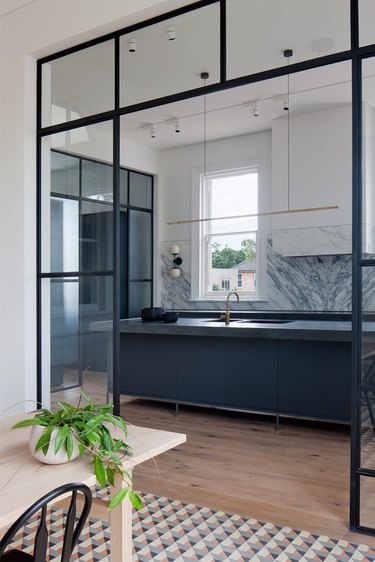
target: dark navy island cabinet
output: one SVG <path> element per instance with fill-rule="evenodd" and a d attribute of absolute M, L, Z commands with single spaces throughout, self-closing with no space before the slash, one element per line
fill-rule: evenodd
<path fill-rule="evenodd" d="M 242 338 L 226 338 L 207 336 L 140 334 L 122 333 L 121 338 L 121 362 L 122 368 L 120 390 L 121 394 L 164 400 L 242 410 L 277 414 L 288 416 L 346 422 L 350 422 L 350 342 Z"/>
<path fill-rule="evenodd" d="M 177 400 L 177 336 L 125 334 L 121 336 L 120 358 L 122 367 L 122 375 L 120 381 L 120 393 L 132 395 L 171 400 Z"/>
<path fill-rule="evenodd" d="M 348 343 L 329 341 L 281 341 L 279 343 L 279 412 L 298 416 L 341 421 L 350 421 L 350 381 L 351 349 Z"/>
<path fill-rule="evenodd" d="M 254 340 L 243 338 L 229 338 L 225 341 L 221 338 L 194 336 L 179 337 L 178 352 L 178 398 L 183 402 L 212 405 L 249 410 L 255 410 L 275 412 L 277 407 L 277 341 Z"/>

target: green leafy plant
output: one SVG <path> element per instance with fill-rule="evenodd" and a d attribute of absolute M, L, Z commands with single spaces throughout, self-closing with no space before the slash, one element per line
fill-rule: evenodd
<path fill-rule="evenodd" d="M 127 432 L 127 423 L 120 417 L 112 414 L 113 404 L 95 404 L 86 393 L 82 391 L 79 402 L 77 407 L 63 401 L 57 402 L 59 409 L 53 412 L 45 408 L 36 411 L 33 418 L 24 419 L 14 425 L 13 429 L 38 425 L 44 428 L 42 433 L 35 446 L 35 451 L 41 451 L 46 455 L 49 447 L 53 430 L 57 430 L 54 447 L 55 454 L 64 447 L 70 461 L 75 443 L 78 445 L 80 457 L 87 453 L 92 456 L 94 471 L 97 480 L 102 489 L 106 489 L 107 485 L 114 486 L 116 475 L 125 481 L 124 487 L 117 492 L 110 501 L 108 508 L 113 509 L 127 496 L 135 508 L 139 509 L 142 505 L 142 501 L 138 495 L 133 489 L 131 476 L 123 467 L 122 463 L 123 457 L 131 455 L 131 449 L 126 442 Z M 109 429 L 110 425 L 119 428 L 123 434 L 123 438 L 119 439 L 112 437 Z M 86 401 L 86 406 L 81 406 L 82 398 Z"/>

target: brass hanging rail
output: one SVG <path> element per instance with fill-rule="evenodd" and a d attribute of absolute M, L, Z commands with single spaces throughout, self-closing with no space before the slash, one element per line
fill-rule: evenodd
<path fill-rule="evenodd" d="M 339 208 L 338 205 L 331 205 L 329 206 L 303 208 L 283 210 L 266 212 L 262 212 L 244 215 L 240 215 L 208 218 L 190 219 L 170 221 L 167 222 L 167 225 L 187 224 L 203 222 L 223 220 L 238 219 L 250 218 L 255 217 L 272 216 L 286 214 L 291 214 L 308 212 L 312 212 L 332 210 L 336 210 Z"/>

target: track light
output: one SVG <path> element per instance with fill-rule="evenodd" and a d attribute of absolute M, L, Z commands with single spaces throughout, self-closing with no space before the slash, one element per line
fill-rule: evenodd
<path fill-rule="evenodd" d="M 180 133 L 181 131 L 181 129 L 180 124 L 178 120 L 176 120 L 175 123 L 175 133 Z"/>
<path fill-rule="evenodd" d="M 173 26 L 169 26 L 167 29 L 167 36 L 169 41 L 174 41 L 176 38 L 175 28 Z"/>
<path fill-rule="evenodd" d="M 254 117 L 258 117 L 259 115 L 259 107 L 258 103 L 256 103 L 253 109 L 253 115 Z"/>
<path fill-rule="evenodd" d="M 152 139 L 156 138 L 156 132 L 155 125 L 152 125 L 150 131 L 150 135 Z"/>
<path fill-rule="evenodd" d="M 136 42 L 135 38 L 131 38 L 128 42 L 128 51 L 132 53 L 135 52 L 136 52 Z"/>

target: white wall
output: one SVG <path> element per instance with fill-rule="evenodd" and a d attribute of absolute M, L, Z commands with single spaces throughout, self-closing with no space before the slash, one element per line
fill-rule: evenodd
<path fill-rule="evenodd" d="M 338 205 L 338 209 L 325 211 L 281 215 L 272 217 L 272 223 L 275 251 L 283 255 L 319 255 L 351 253 L 352 196 L 351 111 L 350 105 L 335 108 L 298 115 L 290 117 L 290 131 L 289 135 L 290 157 L 289 185 L 290 207 L 292 209 Z M 272 121 L 272 211 L 285 210 L 288 206 L 288 176 L 287 171 L 288 149 L 287 118 Z"/>
<path fill-rule="evenodd" d="M 178 243 L 181 247 L 181 256 L 183 260 L 182 270 L 185 274 L 193 276 L 195 290 L 197 290 L 197 268 L 192 268 L 192 262 L 197 265 L 198 259 L 192 246 L 192 224 L 174 225 L 166 225 L 170 221 L 188 219 L 196 217 L 192 204 L 193 200 L 192 194 L 194 170 L 203 168 L 203 144 L 196 144 L 162 152 L 162 168 L 159 201 L 160 208 L 159 217 L 159 234 L 161 242 L 161 253 L 167 258 L 171 257 L 168 249 L 171 243 Z M 265 175 L 262 179 L 261 189 L 263 188 L 259 201 L 261 208 L 270 208 L 271 203 L 270 174 L 269 168 L 271 159 L 271 135 L 270 131 L 213 141 L 207 143 L 207 171 L 214 171 L 226 166 L 250 164 L 259 161 L 263 161 Z M 191 295 L 184 295 L 189 300 Z"/>
<path fill-rule="evenodd" d="M 113 0 L 106 2 L 99 0 L 38 0 L 0 18 L 0 189 L 1 193 L 0 224 L 0 371 L 1 383 L 0 412 L 17 402 L 35 398 L 36 382 L 36 280 L 35 276 L 36 236 L 35 183 L 36 128 L 35 124 L 36 58 L 40 57 L 130 24 L 189 3 L 185 0 Z"/>
<path fill-rule="evenodd" d="M 160 236 L 162 241 L 176 241 L 191 240 L 191 224 L 167 226 L 167 221 L 192 218 L 192 176 L 193 169 L 202 168 L 203 164 L 203 144 L 196 144 L 189 146 L 163 151 L 162 158 L 163 185 L 160 196 L 161 211 L 160 216 Z M 207 143 L 207 171 L 215 170 L 217 166 L 229 165 L 238 163 L 251 162 L 258 159 L 266 159 L 270 164 L 271 152 L 271 133 L 266 132 L 234 137 Z"/>

